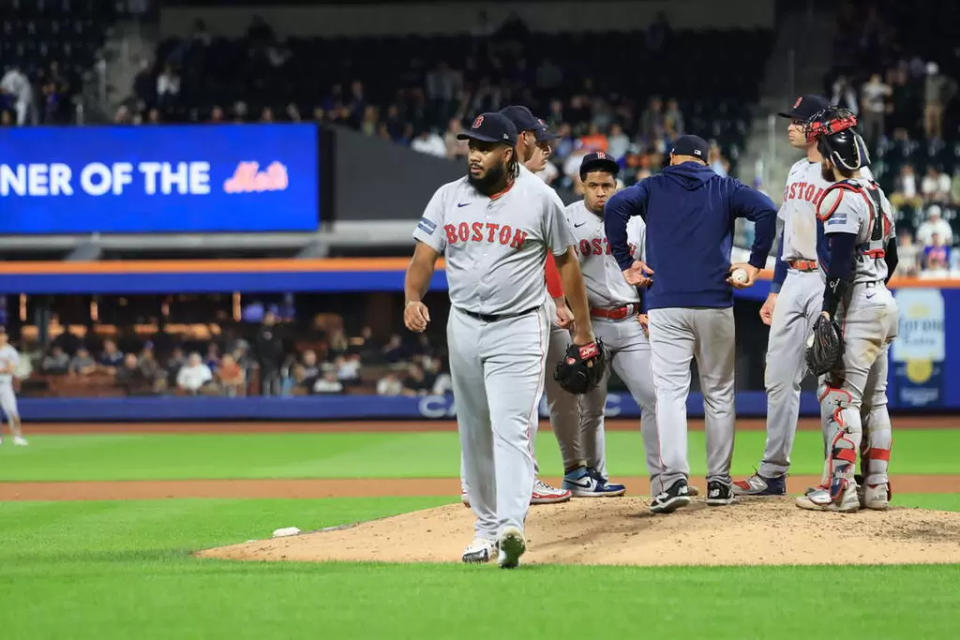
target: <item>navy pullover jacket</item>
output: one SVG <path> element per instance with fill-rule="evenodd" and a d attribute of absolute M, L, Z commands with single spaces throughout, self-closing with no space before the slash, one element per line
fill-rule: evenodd
<path fill-rule="evenodd" d="M 733 305 L 733 288 L 726 282 L 729 272 L 735 218 L 742 217 L 755 222 L 755 238 L 749 264 L 762 269 L 772 245 L 776 228 L 776 209 L 770 198 L 744 185 L 736 179 L 720 176 L 708 167 L 692 161 L 668 167 L 664 171 L 614 195 L 605 206 L 605 231 L 613 254 L 623 271 L 634 263 L 628 249 L 626 227 L 630 216 L 640 215 L 646 223 L 646 262 L 655 273 L 645 299 L 648 309 L 680 307 L 725 308 Z"/>

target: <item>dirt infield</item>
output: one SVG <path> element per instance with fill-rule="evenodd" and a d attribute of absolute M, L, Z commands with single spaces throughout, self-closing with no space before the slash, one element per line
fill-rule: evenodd
<path fill-rule="evenodd" d="M 580 500 L 532 509 L 525 525 L 529 544 L 524 564 L 661 565 L 734 565 L 960 563 L 960 513 L 898 508 L 886 512 L 866 511 L 850 514 L 810 512 L 795 508 L 792 498 L 746 500 L 728 507 L 710 508 L 700 501 L 671 515 L 653 515 L 643 497 L 618 499 Z M 353 525 L 277 539 L 256 541 L 199 552 L 200 557 L 261 561 L 457 562 L 472 533 L 472 513 L 456 504 Z"/>
<path fill-rule="evenodd" d="M 254 479 L 150 481 L 18 482 L 0 482 L 0 501 L 47 500 L 51 501 L 192 498 L 314 498 L 392 496 L 457 496 L 461 489 L 457 478 L 338 478 L 334 479 Z M 892 480 L 895 492 L 912 493 L 960 493 L 960 475 L 894 475 Z M 798 493 L 820 481 L 818 476 L 791 476 L 788 480 L 788 491 Z M 646 495 L 650 492 L 646 477 L 626 477 L 625 481 L 630 495 Z M 547 477 L 547 481 L 559 487 L 562 479 Z"/>
<path fill-rule="evenodd" d="M 419 432 L 430 431 L 456 431 L 456 422 L 451 420 L 423 420 L 409 421 L 381 421 L 291 422 L 276 421 L 264 422 L 240 422 L 236 421 L 214 422 L 66 423 L 32 423 L 27 426 L 29 434 L 97 434 L 120 433 L 289 433 Z M 960 417 L 948 415 L 898 416 L 896 430 L 911 429 L 939 429 L 960 428 Z M 605 421 L 606 430 L 629 431 L 638 429 L 639 419 L 614 418 Z M 743 418 L 737 420 L 737 430 L 765 430 L 765 418 Z M 799 430 L 820 430 L 820 421 L 815 418 L 801 418 L 798 425 Z M 690 419 L 689 430 L 702 431 L 704 427 L 702 419 Z M 541 420 L 540 430 L 549 430 L 549 420 Z"/>

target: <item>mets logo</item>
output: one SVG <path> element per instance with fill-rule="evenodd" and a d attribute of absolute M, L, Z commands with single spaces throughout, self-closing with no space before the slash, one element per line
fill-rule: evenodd
<path fill-rule="evenodd" d="M 794 109 L 798 108 L 801 103 L 802 103 L 803 98 L 802 96 L 797 98 L 792 108 Z"/>
<path fill-rule="evenodd" d="M 484 115 L 478 115 L 472 124 L 471 128 L 475 129 L 479 128 L 482 124 L 484 119 Z"/>

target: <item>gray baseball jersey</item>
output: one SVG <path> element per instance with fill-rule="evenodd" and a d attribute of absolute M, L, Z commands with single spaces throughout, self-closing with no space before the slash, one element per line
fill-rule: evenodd
<path fill-rule="evenodd" d="M 621 319 L 593 318 L 594 333 L 604 344 L 608 351 L 612 368 L 624 382 L 642 411 L 641 429 L 653 496 L 664 490 L 661 481 L 662 468 L 656 418 L 656 397 L 652 379 L 650 345 L 635 312 Z M 576 243 L 575 248 L 586 285 L 590 307 L 597 309 L 610 309 L 641 303 L 636 287 L 626 283 L 619 267 L 609 250 L 602 217 L 589 211 L 582 200 L 567 206 L 565 213 Z M 600 385 L 580 399 L 579 433 L 586 463 L 606 477 L 604 414 L 610 370 L 605 373 Z M 641 260 L 645 257 L 645 224 L 641 216 L 634 216 L 627 223 L 628 244 L 633 258 Z"/>
<path fill-rule="evenodd" d="M 528 179 L 516 179 L 508 190 L 490 197 L 481 194 L 464 178 L 438 188 L 412 235 L 444 255 L 452 307 L 447 327 L 451 372 L 462 451 L 463 479 L 476 520 L 477 536 L 494 540 L 506 525 L 523 529 L 534 480 L 532 440 L 537 418 L 537 403 L 542 392 L 548 321 L 544 309 L 544 264 L 547 250 L 560 256 L 573 242 L 559 197 Z"/>

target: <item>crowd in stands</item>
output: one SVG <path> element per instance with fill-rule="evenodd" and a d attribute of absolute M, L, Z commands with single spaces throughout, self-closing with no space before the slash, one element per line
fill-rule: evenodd
<path fill-rule="evenodd" d="M 889 0 L 845 2 L 838 8 L 838 26 L 834 49 L 835 65 L 825 82 L 826 95 L 858 115 L 860 127 L 873 156 L 871 167 L 896 210 L 900 248 L 898 274 L 937 277 L 960 273 L 960 253 L 954 244 L 960 240 L 960 108 L 959 96 L 960 60 L 955 49 L 956 35 L 953 27 L 960 18 L 960 4 L 936 1 L 925 3 L 922 10 Z"/>
<path fill-rule="evenodd" d="M 240 397 L 250 395 L 291 396 L 350 393 L 366 393 L 390 396 L 444 395 L 452 390 L 444 353 L 433 346 L 427 335 L 392 334 L 380 340 L 369 326 L 350 338 L 340 326 L 325 332 L 297 331 L 292 324 L 280 322 L 276 314 L 268 310 L 254 331 L 231 330 L 207 342 L 163 333 L 148 337 L 101 338 L 90 334 L 82 336 L 64 329 L 44 351 L 34 339 L 20 341 L 21 369 L 16 372 L 25 395 L 163 395 Z"/>

